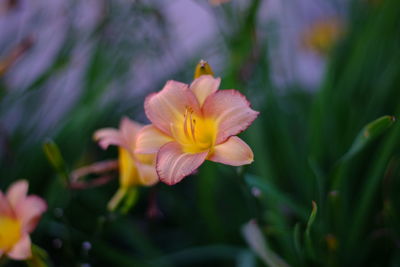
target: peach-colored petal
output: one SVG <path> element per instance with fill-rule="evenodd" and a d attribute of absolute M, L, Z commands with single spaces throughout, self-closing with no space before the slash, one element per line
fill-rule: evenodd
<path fill-rule="evenodd" d="M 18 202 L 22 201 L 26 196 L 28 191 L 28 186 L 29 188 L 28 182 L 25 180 L 19 180 L 11 185 L 8 190 L 6 195 L 9 202 L 11 206 L 15 208 L 16 207 Z"/>
<path fill-rule="evenodd" d="M 14 217 L 14 214 L 13 210 L 8 200 L 4 194 L 0 191 L 0 216 Z"/>
<path fill-rule="evenodd" d="M 143 125 L 131 120 L 127 117 L 123 117 L 120 123 L 120 128 L 119 126 L 120 133 L 123 139 L 124 139 L 124 143 L 126 144 L 126 148 L 131 150 L 134 149 L 135 145 L 135 138 L 137 134 L 143 126 Z"/>
<path fill-rule="evenodd" d="M 30 238 L 28 234 L 27 234 L 23 236 L 18 243 L 14 245 L 12 249 L 8 252 L 7 253 L 8 257 L 15 260 L 22 260 L 29 259 L 32 255 L 31 246 L 31 242 Z"/>
<path fill-rule="evenodd" d="M 259 113 L 250 108 L 250 104 L 244 96 L 235 90 L 221 90 L 207 98 L 202 108 L 204 116 L 207 117 L 216 119 L 218 124 L 218 132 L 216 141 L 216 145 L 224 142 L 229 136 L 236 135 L 247 128 L 255 119 Z"/>
<path fill-rule="evenodd" d="M 162 132 L 160 131 L 152 125 L 147 125 L 142 128 L 137 135 L 136 144 L 135 154 L 149 154 L 156 153 L 162 145 L 163 145 L 173 140 L 172 139 L 172 138 L 166 135 Z"/>
<path fill-rule="evenodd" d="M 24 200 L 20 201 L 16 207 L 15 213 L 17 217 L 21 222 L 24 232 L 28 233 L 32 232 L 35 228 L 41 216 L 47 209 L 47 205 L 44 200 L 37 196 L 31 195 L 32 196 L 27 196 Z"/>
<path fill-rule="evenodd" d="M 150 154 L 139 154 L 137 153 L 134 155 L 135 161 L 138 164 L 152 165 L 155 161 L 156 155 L 156 153 Z"/>
<path fill-rule="evenodd" d="M 203 152 L 194 154 L 187 153 L 183 152 L 181 145 L 175 142 L 170 142 L 161 147 L 157 155 L 156 167 L 157 173 L 161 181 L 169 185 L 173 185 L 179 182 L 186 176 L 190 174 L 198 168 L 204 161 L 208 155 L 208 151 Z"/>
<path fill-rule="evenodd" d="M 195 96 L 186 84 L 174 81 L 168 81 L 161 91 L 150 95 L 146 98 L 144 106 L 146 115 L 153 124 L 156 127 L 167 135 L 172 136 L 171 128 L 171 124 L 181 124 L 183 121 L 186 109 L 189 108 L 193 110 L 194 114 L 199 114 L 200 112 L 199 105 Z"/>
<path fill-rule="evenodd" d="M 94 134 L 94 139 L 99 142 L 99 144 L 103 149 L 107 149 L 109 145 L 121 146 L 129 150 L 133 150 L 135 145 L 135 137 L 139 130 L 141 129 L 142 125 L 129 119 L 128 117 L 123 117 L 120 123 L 119 129 L 109 128 L 105 128 L 97 130 Z"/>
<path fill-rule="evenodd" d="M 249 164 L 253 161 L 254 156 L 252 151 L 250 147 L 242 140 L 238 136 L 233 136 L 229 138 L 228 137 L 227 141 L 214 147 L 214 151 L 212 155 L 208 160 L 234 166 L 239 166 Z"/>
<path fill-rule="evenodd" d="M 137 166 L 139 174 L 139 178 L 142 185 L 149 186 L 156 184 L 159 181 L 157 173 L 154 165 L 150 165 L 137 163 Z"/>
<path fill-rule="evenodd" d="M 101 175 L 114 170 L 118 169 L 118 161 L 116 160 L 105 160 L 107 161 L 96 162 L 90 165 L 84 166 L 80 168 L 73 170 L 70 175 L 72 184 L 73 183 L 82 182 L 82 178 L 90 174 L 96 174 Z"/>
<path fill-rule="evenodd" d="M 102 128 L 104 129 L 97 130 L 94 134 L 94 140 L 99 142 L 100 147 L 104 148 L 102 149 L 107 149 L 109 145 L 113 145 L 120 146 L 124 144 L 124 140 L 122 136 L 118 130 L 113 128 Z"/>
<path fill-rule="evenodd" d="M 210 75 L 203 75 L 198 78 L 194 80 L 190 86 L 190 88 L 194 93 L 200 105 L 201 107 L 208 96 L 214 93 L 218 90 L 221 80 L 220 78 L 214 78 Z"/>

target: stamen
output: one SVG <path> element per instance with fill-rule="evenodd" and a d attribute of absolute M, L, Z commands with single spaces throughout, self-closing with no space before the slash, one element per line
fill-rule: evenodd
<path fill-rule="evenodd" d="M 194 118 L 193 120 L 191 119 L 191 131 L 194 142 L 196 143 L 195 128 L 196 124 L 196 120 Z M 191 114 L 190 117 L 191 118 Z"/>
<path fill-rule="evenodd" d="M 193 110 L 190 106 L 186 106 L 185 111 L 184 117 L 183 128 L 186 138 L 194 142 L 196 142 L 195 129 L 196 122 L 195 119 L 192 118 Z M 190 130 L 191 132 L 189 133 L 188 127 L 188 123 L 190 123 Z M 189 134 L 191 133 L 191 135 Z"/>
<path fill-rule="evenodd" d="M 188 107 L 186 107 L 185 110 L 183 126 L 185 135 L 188 138 L 190 138 L 189 133 L 187 127 L 188 111 Z"/>

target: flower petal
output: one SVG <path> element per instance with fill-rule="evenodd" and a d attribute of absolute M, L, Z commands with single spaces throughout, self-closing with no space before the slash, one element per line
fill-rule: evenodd
<path fill-rule="evenodd" d="M 170 142 L 161 147 L 157 155 L 156 167 L 157 173 L 161 181 L 169 185 L 173 185 L 179 182 L 186 176 L 190 174 L 200 166 L 204 161 L 208 155 L 208 151 L 203 152 L 194 154 L 187 153 L 183 152 L 182 147 L 178 143 L 174 142 Z"/>
<path fill-rule="evenodd" d="M 23 260 L 31 258 L 32 254 L 31 247 L 31 242 L 30 238 L 28 234 L 25 234 L 19 241 L 18 243 L 14 245 L 12 249 L 7 253 L 8 257 L 15 260 Z"/>
<path fill-rule="evenodd" d="M 97 130 L 94 134 L 94 140 L 99 142 L 100 147 L 104 149 L 107 149 L 109 145 L 114 145 L 119 146 L 123 144 L 124 140 L 122 136 L 118 130 L 113 128 L 102 128 L 104 129 Z"/>
<path fill-rule="evenodd" d="M 156 153 L 152 153 L 154 154 L 135 154 L 134 156 L 136 164 L 154 165 L 154 164 L 156 157 Z"/>
<path fill-rule="evenodd" d="M 235 90 L 221 90 L 207 98 L 202 108 L 205 117 L 216 119 L 218 124 L 218 135 L 217 133 L 216 145 L 224 142 L 229 136 L 236 135 L 247 128 L 255 119 L 259 113 L 250 108 L 250 104 L 242 94 Z"/>
<path fill-rule="evenodd" d="M 167 135 L 172 136 L 171 125 L 177 124 L 181 125 L 183 122 L 185 111 L 189 106 L 192 109 L 195 115 L 200 114 L 199 105 L 195 96 L 191 90 L 189 90 L 187 85 L 176 81 L 168 81 L 161 91 L 150 95 L 146 98 L 144 106 L 146 115 L 153 124 L 156 127 Z"/>
<path fill-rule="evenodd" d="M 253 153 L 251 149 L 243 140 L 236 136 L 233 136 L 229 138 L 228 137 L 227 141 L 214 147 L 214 151 L 211 157 L 207 159 L 212 161 L 234 166 L 239 166 L 252 163 L 254 157 Z"/>
<path fill-rule="evenodd" d="M 159 181 L 157 173 L 154 165 L 141 164 L 137 164 L 137 166 L 139 174 L 139 178 L 142 185 L 149 186 L 156 184 Z"/>
<path fill-rule="evenodd" d="M 94 133 L 94 140 L 99 142 L 99 144 L 103 149 L 107 149 L 109 145 L 121 146 L 129 150 L 134 149 L 135 143 L 135 137 L 138 132 L 142 127 L 142 125 L 129 119 L 128 117 L 123 117 L 120 123 L 119 129 L 109 128 L 105 128 L 98 130 Z"/>
<path fill-rule="evenodd" d="M 35 228 L 41 216 L 47 209 L 47 205 L 45 201 L 39 197 L 31 195 L 32 196 L 27 196 L 24 200 L 19 202 L 15 210 L 17 218 L 21 221 L 22 226 L 24 232 L 28 233 L 32 232 Z"/>
<path fill-rule="evenodd" d="M 124 145 L 127 149 L 132 150 L 135 148 L 135 141 L 137 133 L 138 133 L 143 126 L 143 125 L 131 120 L 127 117 L 123 117 L 120 123 L 120 128 L 119 126 L 120 133 L 124 141 Z"/>
<path fill-rule="evenodd" d="M 12 184 L 9 188 L 7 192 L 7 197 L 8 201 L 12 207 L 16 207 L 18 202 L 22 201 L 27 195 L 28 189 L 29 186 L 27 181 L 25 180 L 21 180 Z"/>
<path fill-rule="evenodd" d="M 147 125 L 142 128 L 137 135 L 136 144 L 135 154 L 152 154 L 157 152 L 161 146 L 173 140 L 169 137 L 152 125 Z"/>
<path fill-rule="evenodd" d="M 198 78 L 194 80 L 190 86 L 190 88 L 196 96 L 197 99 L 200 105 L 201 107 L 208 96 L 214 93 L 218 90 L 221 80 L 220 78 L 214 78 L 210 75 L 203 75 Z"/>
<path fill-rule="evenodd" d="M 9 216 L 13 217 L 14 215 L 14 213 L 10 204 L 8 200 L 4 194 L 0 191 L 0 216 L 4 216 L 11 217 Z"/>

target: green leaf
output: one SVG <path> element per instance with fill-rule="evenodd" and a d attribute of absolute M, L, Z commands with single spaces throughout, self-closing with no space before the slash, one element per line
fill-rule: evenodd
<path fill-rule="evenodd" d="M 311 228 L 315 220 L 317 213 L 318 208 L 316 202 L 314 201 L 312 201 L 312 210 L 310 216 L 308 220 L 307 225 L 305 232 L 305 239 L 306 247 L 308 252 L 312 258 L 315 258 L 315 254 L 313 245 L 311 237 Z"/>
<path fill-rule="evenodd" d="M 45 267 L 49 266 L 48 261 L 48 256 L 47 252 L 43 249 L 36 245 L 32 244 L 32 257 L 28 260 L 26 260 L 26 265 L 27 263 L 28 267 Z"/>
<path fill-rule="evenodd" d="M 302 247 L 301 242 L 300 227 L 300 223 L 296 223 L 296 224 L 293 231 L 293 237 L 294 247 L 298 257 L 301 259 L 302 257 Z"/>
<path fill-rule="evenodd" d="M 354 141 L 349 151 L 345 154 L 341 160 L 344 161 L 348 160 L 358 153 L 364 148 L 372 141 L 378 137 L 394 124 L 397 119 L 393 116 L 383 116 L 373 121 L 365 126 L 360 132 Z"/>
<path fill-rule="evenodd" d="M 246 183 L 251 187 L 254 187 L 260 190 L 264 195 L 275 199 L 280 203 L 287 205 L 290 208 L 300 217 L 305 220 L 307 217 L 307 211 L 304 207 L 292 200 L 289 196 L 284 194 L 269 181 L 266 179 L 262 179 L 254 175 L 246 174 L 245 179 Z"/>
<path fill-rule="evenodd" d="M 369 220 L 367 216 L 371 214 L 371 206 L 379 188 L 379 184 L 384 177 L 385 170 L 388 168 L 388 163 L 393 155 L 394 151 L 398 150 L 400 137 L 400 125 L 397 124 L 384 143 L 379 149 L 375 155 L 375 160 L 369 168 L 367 176 L 360 192 L 361 192 L 354 210 L 353 212 L 352 223 L 348 228 L 348 233 L 349 242 L 347 243 L 350 247 L 355 246 L 359 240 Z"/>
<path fill-rule="evenodd" d="M 128 213 L 129 210 L 137 203 L 138 197 L 138 189 L 135 187 L 131 187 L 127 192 L 126 196 L 125 197 L 123 205 L 121 208 L 121 213 L 124 214 Z"/>
<path fill-rule="evenodd" d="M 338 162 L 334 173 L 332 190 L 337 190 L 340 186 L 345 176 L 347 165 L 350 160 L 357 154 L 365 148 L 365 147 L 382 134 L 394 124 L 397 119 L 393 116 L 383 116 L 373 121 L 365 126 L 360 132 L 354 141 L 350 149 Z"/>
<path fill-rule="evenodd" d="M 253 220 L 245 224 L 242 228 L 242 233 L 249 246 L 253 250 L 255 254 L 261 258 L 264 263 L 268 266 L 275 267 L 283 267 L 290 266 L 286 262 L 270 249 L 257 223 Z"/>
<path fill-rule="evenodd" d="M 108 205 L 108 209 L 112 212 L 116 211 L 117 210 L 123 214 L 126 214 L 136 203 L 138 199 L 138 191 L 137 187 L 128 187 L 130 188 L 120 187 L 116 193 L 110 201 Z"/>
<path fill-rule="evenodd" d="M 214 178 L 218 176 L 215 165 L 207 162 L 200 169 L 199 174 L 199 178 L 197 183 L 198 206 L 200 213 L 200 215 L 205 222 L 207 231 L 211 238 L 218 242 L 223 241 L 226 231 L 219 215 L 218 209 L 215 205 L 219 180 Z"/>

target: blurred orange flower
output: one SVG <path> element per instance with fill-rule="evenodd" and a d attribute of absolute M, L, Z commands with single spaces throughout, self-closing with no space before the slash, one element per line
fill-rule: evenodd
<path fill-rule="evenodd" d="M 154 167 L 155 155 L 142 155 L 134 152 L 136 145 L 136 139 L 138 131 L 144 126 L 125 117 L 121 121 L 119 129 L 107 128 L 101 129 L 95 132 L 94 139 L 99 142 L 99 144 L 103 149 L 107 149 L 109 145 L 114 145 L 118 146 L 119 152 L 118 162 L 119 166 L 119 172 L 120 188 L 109 204 L 109 209 L 113 210 L 117 205 L 128 189 L 133 188 L 139 185 L 150 186 L 158 182 L 158 177 Z"/>
<path fill-rule="evenodd" d="M 28 187 L 28 181 L 23 180 L 13 183 L 5 195 L 0 190 L 0 257 L 5 255 L 12 259 L 19 260 L 23 260 L 31 258 L 32 254 L 31 247 L 31 241 L 29 235 L 35 228 L 41 216 L 47 210 L 47 205 L 44 200 L 37 196 L 31 195 L 27 197 Z"/>
<path fill-rule="evenodd" d="M 157 173 L 161 181 L 170 185 L 176 184 L 200 166 L 206 159 L 213 161 L 235 166 L 250 164 L 253 160 L 253 153 L 249 146 L 236 135 L 247 128 L 253 121 L 259 113 L 250 108 L 250 104 L 242 94 L 235 90 L 218 90 L 220 83 L 220 78 L 214 78 L 210 75 L 202 75 L 189 85 L 175 81 L 169 81 L 160 92 L 148 96 L 145 101 L 145 112 L 152 124 L 143 128 L 138 134 L 135 153 L 148 154 L 157 153 L 156 166 Z"/>

